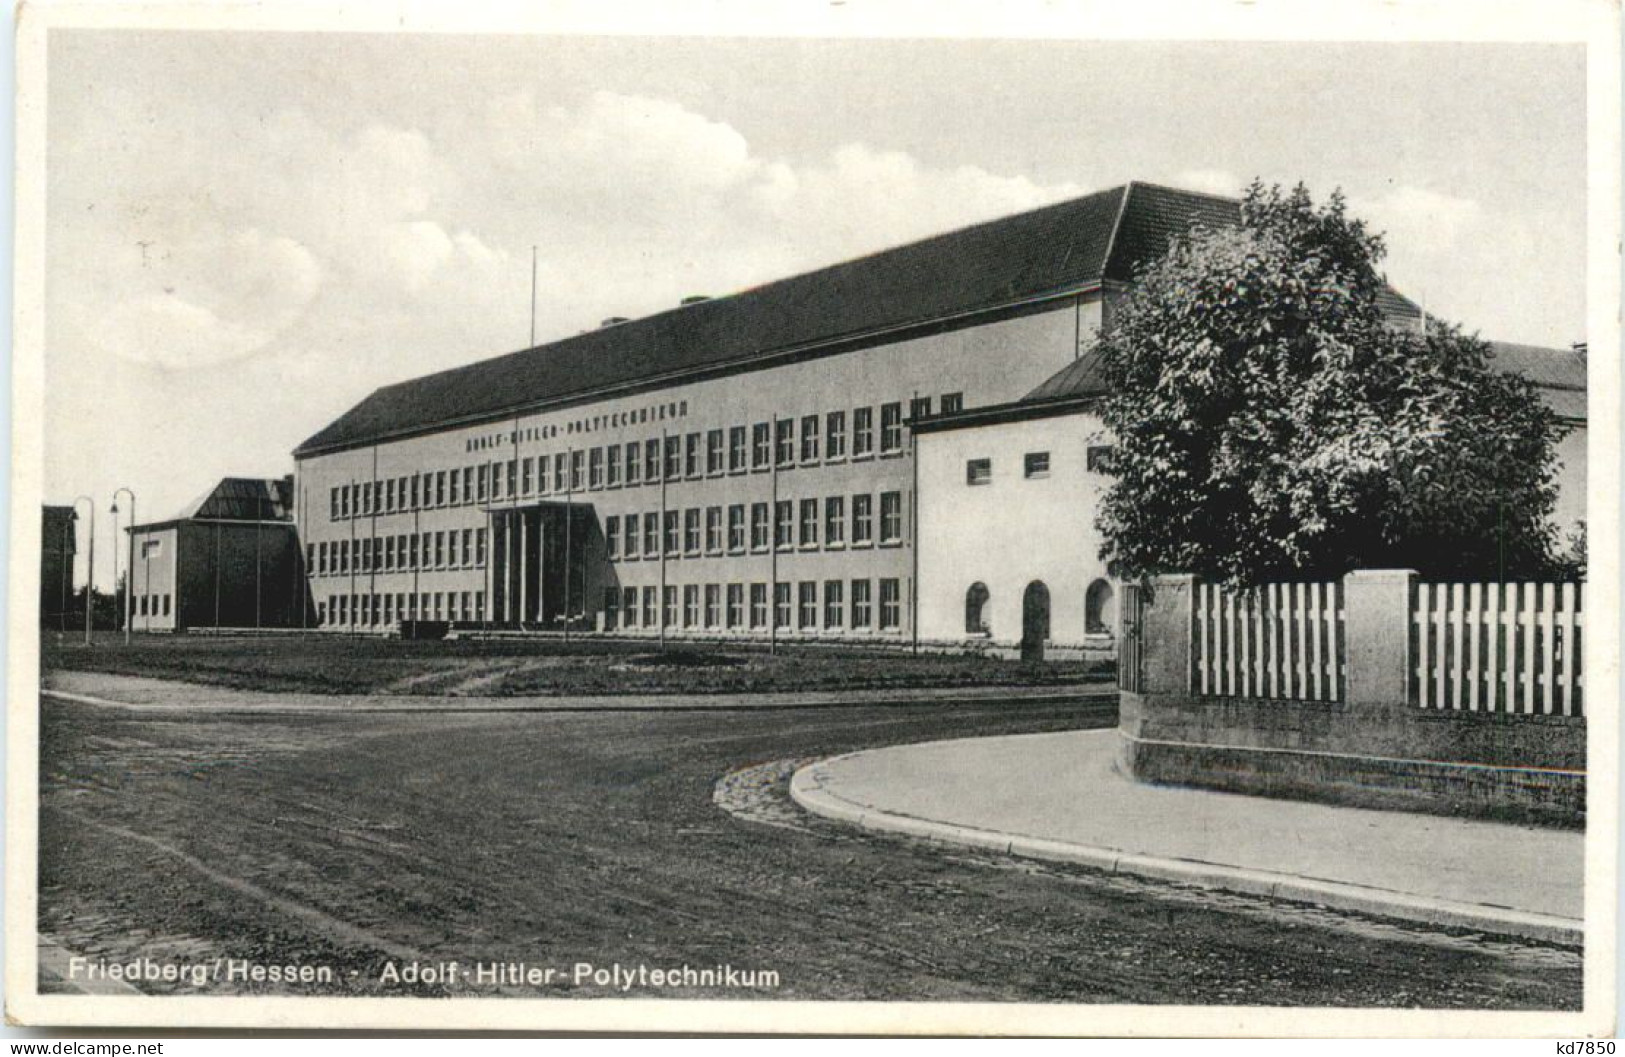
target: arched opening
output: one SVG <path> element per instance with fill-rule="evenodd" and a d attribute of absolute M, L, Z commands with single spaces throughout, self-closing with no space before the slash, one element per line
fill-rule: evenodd
<path fill-rule="evenodd" d="M 1090 634 L 1115 634 L 1116 622 L 1116 609 L 1115 592 L 1110 582 L 1104 579 L 1096 579 L 1087 589 L 1085 602 L 1086 606 L 1086 632 Z"/>
<path fill-rule="evenodd" d="M 988 604 L 990 595 L 985 583 L 975 582 L 967 591 L 965 599 L 965 630 L 967 634 L 985 635 L 990 634 L 988 619 Z"/>
<path fill-rule="evenodd" d="M 1047 587 L 1042 581 L 1033 581 L 1027 585 L 1023 595 L 1022 656 L 1023 660 L 1042 660 L 1044 655 L 1044 645 L 1050 634 L 1050 595 Z"/>

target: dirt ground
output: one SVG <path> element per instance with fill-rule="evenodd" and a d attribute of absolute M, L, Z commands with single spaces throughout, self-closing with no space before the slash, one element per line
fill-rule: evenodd
<path fill-rule="evenodd" d="M 164 993 L 477 994 L 576 997 L 967 1000 L 1574 1009 L 1581 999 L 1579 953 L 1014 860 L 865 834 L 803 815 L 783 794 L 794 762 L 867 746 L 979 734 L 1106 726 L 1116 721 L 1114 699 L 742 712 L 628 712 L 487 714 L 143 715 L 50 700 L 43 702 L 39 928 L 68 951 L 94 959 L 331 966 L 333 985 L 239 982 L 141 984 Z M 727 966 L 779 974 L 776 987 L 607 985 L 564 979 L 538 984 L 408 984 L 384 978 L 390 964 L 514 962 L 535 966 Z"/>

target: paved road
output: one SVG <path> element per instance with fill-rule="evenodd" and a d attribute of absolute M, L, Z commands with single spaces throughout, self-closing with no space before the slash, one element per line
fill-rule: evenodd
<path fill-rule="evenodd" d="M 754 990 L 698 985 L 667 989 L 636 980 L 628 993 L 645 996 L 1576 1008 L 1581 964 L 1575 952 L 1394 926 L 1346 915 L 1012 861 L 862 834 L 800 815 L 783 796 L 791 763 L 866 746 L 996 733 L 1110 725 L 1115 704 L 1105 699 L 737 712 L 622 712 L 494 714 L 139 714 L 47 699 L 42 716 L 41 928 L 66 950 L 92 957 L 210 965 L 214 959 L 333 968 L 333 984 L 144 982 L 149 991 L 398 994 L 488 993 L 604 997 L 607 987 L 563 978 L 543 984 L 403 983 L 382 979 L 388 965 L 521 961 L 532 967 L 716 965 L 778 973 L 778 986 Z"/>

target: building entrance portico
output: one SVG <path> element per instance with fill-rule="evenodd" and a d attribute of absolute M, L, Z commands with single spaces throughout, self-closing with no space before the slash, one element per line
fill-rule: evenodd
<path fill-rule="evenodd" d="M 491 600 L 490 622 L 515 627 L 544 627 L 562 625 L 566 612 L 579 616 L 586 611 L 586 572 L 588 555 L 593 546 L 593 513 L 590 505 L 543 501 L 522 506 L 487 509 L 492 549 L 487 561 L 488 596 Z"/>

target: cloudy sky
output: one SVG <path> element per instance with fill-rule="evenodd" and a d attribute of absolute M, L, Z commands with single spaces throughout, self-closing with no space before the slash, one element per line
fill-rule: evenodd
<path fill-rule="evenodd" d="M 529 330 L 531 245 L 539 246 L 538 341 L 574 334 L 611 315 L 641 316 L 698 293 L 717 295 L 946 229 L 1137 179 L 1232 193 L 1253 177 L 1345 191 L 1357 211 L 1389 234 L 1389 279 L 1434 312 L 1495 338 L 1565 346 L 1584 337 L 1584 52 L 1557 45 L 1347 45 L 476 37 L 55 30 L 48 45 L 45 498 L 135 488 L 144 520 L 170 515 L 221 476 L 289 473 L 292 448 L 379 385 L 523 347 Z"/>

